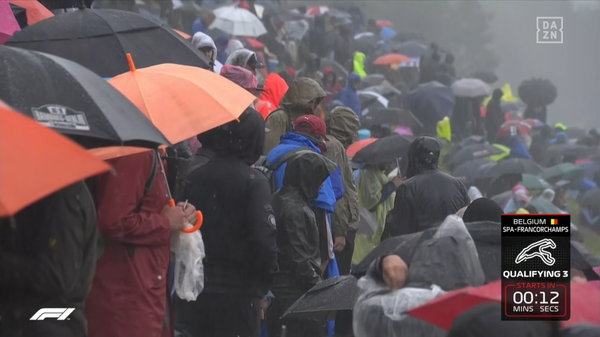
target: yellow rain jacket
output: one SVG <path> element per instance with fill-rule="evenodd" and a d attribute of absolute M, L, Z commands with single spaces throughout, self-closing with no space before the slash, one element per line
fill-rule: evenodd
<path fill-rule="evenodd" d="M 357 264 L 363 260 L 379 243 L 384 229 L 387 213 L 394 208 L 395 193 L 386 200 L 380 203 L 381 193 L 383 186 L 390 180 L 380 169 L 373 165 L 365 165 L 360 172 L 357 185 L 359 205 L 368 210 L 375 208 L 374 217 L 377 222 L 377 229 L 373 235 L 356 235 L 355 242 L 355 247 L 352 259 L 352 264 Z"/>
<path fill-rule="evenodd" d="M 447 116 L 440 120 L 437 124 L 437 136 L 442 139 L 447 140 L 445 141 L 451 142 L 452 138 L 451 131 L 451 127 L 450 120 L 448 116 Z"/>
<path fill-rule="evenodd" d="M 365 54 L 361 52 L 357 52 L 354 54 L 353 65 L 353 72 L 360 76 L 362 78 L 368 75 L 365 70 L 365 68 L 364 63 L 366 59 L 367 58 Z"/>

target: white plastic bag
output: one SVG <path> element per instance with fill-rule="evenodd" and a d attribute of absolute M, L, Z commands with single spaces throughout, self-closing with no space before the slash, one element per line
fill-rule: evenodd
<path fill-rule="evenodd" d="M 358 280 L 359 296 L 353 311 L 353 329 L 355 337 L 442 337 L 446 335 L 446 331 L 431 324 L 406 315 L 406 312 L 427 302 L 444 293 L 438 286 L 434 285 L 428 288 L 418 288 L 406 287 L 392 292 L 383 284 L 379 284 L 367 275 Z"/>
<path fill-rule="evenodd" d="M 174 280 L 176 292 L 179 298 L 189 301 L 194 301 L 203 289 L 204 285 L 204 276 L 202 260 L 205 256 L 205 249 L 201 233 L 199 230 L 192 233 L 185 233 L 181 232 L 172 236 L 171 249 L 175 254 L 175 259 Z"/>

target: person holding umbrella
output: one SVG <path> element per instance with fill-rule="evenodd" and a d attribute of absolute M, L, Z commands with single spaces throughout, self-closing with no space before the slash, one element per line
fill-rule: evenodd
<path fill-rule="evenodd" d="M 183 209 L 184 203 L 180 203 L 175 207 L 169 207 L 169 196 L 164 167 L 156 151 L 145 152 L 113 159 L 109 162 L 117 174 L 106 174 L 98 177 L 95 183 L 98 218 L 98 227 L 106 242 L 106 247 L 96 266 L 96 272 L 86 307 L 86 315 L 90 337 L 103 337 L 107 336 L 124 337 L 160 336 L 164 331 L 166 322 L 170 321 L 167 300 L 167 276 L 170 254 L 170 242 L 171 232 L 183 229 L 187 223 L 196 223 L 195 207 L 187 202 L 187 207 Z M 119 308 L 119 315 L 114 314 L 115 308 Z"/>
<path fill-rule="evenodd" d="M 391 214 L 391 221 L 387 221 L 381 240 L 390 237 L 414 233 L 427 229 L 437 223 L 441 223 L 449 214 L 453 214 L 470 203 L 470 199 L 467 190 L 461 181 L 438 170 L 438 163 L 440 151 L 440 145 L 436 139 L 429 137 L 420 137 L 412 142 L 408 152 L 408 167 L 406 175 L 407 179 L 400 186 L 396 192 L 395 204 Z"/>

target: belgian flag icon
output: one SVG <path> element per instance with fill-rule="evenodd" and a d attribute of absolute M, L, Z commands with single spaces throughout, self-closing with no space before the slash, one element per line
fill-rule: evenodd
<path fill-rule="evenodd" d="M 551 219 L 551 225 L 558 225 L 558 219 Z"/>

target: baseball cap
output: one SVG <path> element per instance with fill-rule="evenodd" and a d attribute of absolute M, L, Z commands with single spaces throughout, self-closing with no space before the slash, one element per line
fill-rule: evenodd
<path fill-rule="evenodd" d="M 326 125 L 324 121 L 320 118 L 316 116 L 312 115 L 304 115 L 297 118 L 293 123 L 293 131 L 318 136 L 323 140 L 328 140 L 326 133 Z"/>
<path fill-rule="evenodd" d="M 252 53 L 246 64 L 247 65 L 256 69 L 261 69 L 266 67 L 264 64 L 259 61 L 257 56 L 256 53 Z"/>

